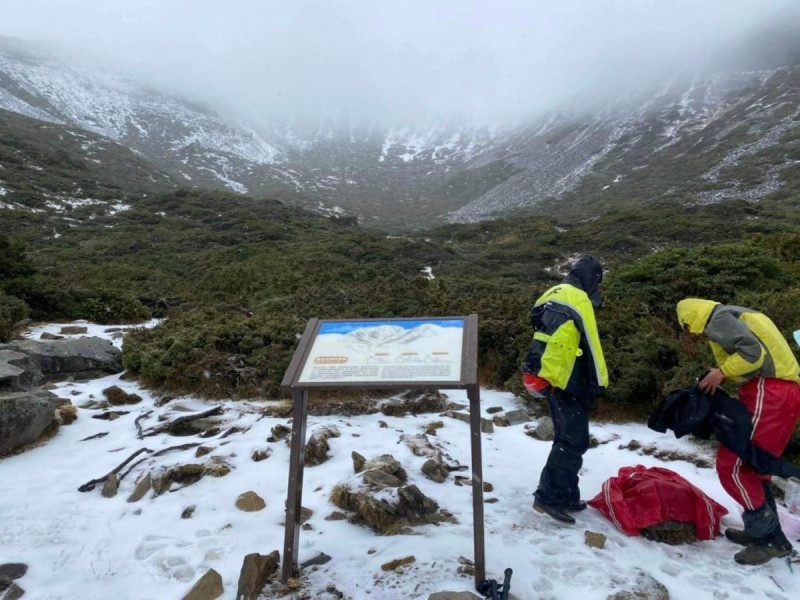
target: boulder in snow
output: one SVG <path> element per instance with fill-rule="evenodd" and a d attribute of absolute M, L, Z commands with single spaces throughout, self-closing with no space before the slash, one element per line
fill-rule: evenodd
<path fill-rule="evenodd" d="M 47 429 L 56 424 L 55 416 L 60 400 L 50 392 L 40 390 L 29 392 L 13 392 L 0 394 L 0 456 L 8 454 L 39 439 Z"/>

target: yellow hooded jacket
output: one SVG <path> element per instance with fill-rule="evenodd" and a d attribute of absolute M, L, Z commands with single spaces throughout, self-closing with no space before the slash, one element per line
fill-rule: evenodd
<path fill-rule="evenodd" d="M 678 319 L 682 327 L 696 334 L 704 333 L 710 339 L 710 346 L 719 366 L 726 378 L 738 382 L 757 377 L 778 378 L 800 383 L 800 367 L 787 342 L 776 326 L 766 315 L 746 308 L 721 304 L 710 300 L 690 298 L 677 303 Z"/>
<path fill-rule="evenodd" d="M 547 380 L 553 387 L 565 390 L 570 389 L 569 383 L 573 378 L 573 372 L 578 369 L 576 384 L 588 386 L 593 395 L 601 395 L 608 385 L 608 373 L 599 337 L 593 306 L 585 291 L 568 283 L 562 283 L 547 290 L 534 304 L 533 319 L 536 332 L 523 370 Z"/>

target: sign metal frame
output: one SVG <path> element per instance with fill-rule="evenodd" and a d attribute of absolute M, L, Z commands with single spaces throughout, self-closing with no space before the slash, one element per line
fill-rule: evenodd
<path fill-rule="evenodd" d="M 324 320 L 313 318 L 309 320 L 281 383 L 282 396 L 293 400 L 293 414 L 289 476 L 287 494 L 285 532 L 281 577 L 284 583 L 297 572 L 298 558 L 306 434 L 308 399 L 310 391 L 372 390 L 441 389 L 465 389 L 469 400 L 472 472 L 473 532 L 476 589 L 485 578 L 484 518 L 480 414 L 480 391 L 478 379 L 478 314 L 458 317 Z M 445 321 L 450 319 L 463 321 L 463 330 L 460 381 L 437 381 L 299 382 L 300 378 L 313 346 L 322 325 L 327 323 L 424 321 L 429 320 Z"/>

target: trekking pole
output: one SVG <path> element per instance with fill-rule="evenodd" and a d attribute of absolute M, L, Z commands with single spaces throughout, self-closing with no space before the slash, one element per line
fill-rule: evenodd
<path fill-rule="evenodd" d="M 508 596 L 510 589 L 510 581 L 513 572 L 511 568 L 507 568 L 504 572 L 504 579 L 503 584 L 499 585 L 495 579 L 482 581 L 477 590 L 488 600 L 508 600 Z"/>

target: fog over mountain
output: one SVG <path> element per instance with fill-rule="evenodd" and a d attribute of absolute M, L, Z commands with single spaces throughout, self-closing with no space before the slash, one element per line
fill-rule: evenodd
<path fill-rule="evenodd" d="M 569 103 L 606 102 L 628 88 L 647 87 L 686 70 L 703 70 L 729 61 L 753 68 L 762 60 L 779 61 L 794 50 L 781 45 L 793 35 L 773 36 L 768 47 L 746 44 L 777 23 L 798 22 L 797 2 L 789 0 L 516 0 L 491 6 L 480 0 L 369 2 L 362 0 L 271 0 L 244 0 L 224 4 L 209 0 L 173 0 L 166 2 L 87 0 L 3 0 L 0 34 L 48 44 L 59 55 L 70 55 L 198 101 L 251 122 L 279 119 L 398 123 L 451 120 L 495 122 L 523 120 Z"/>

